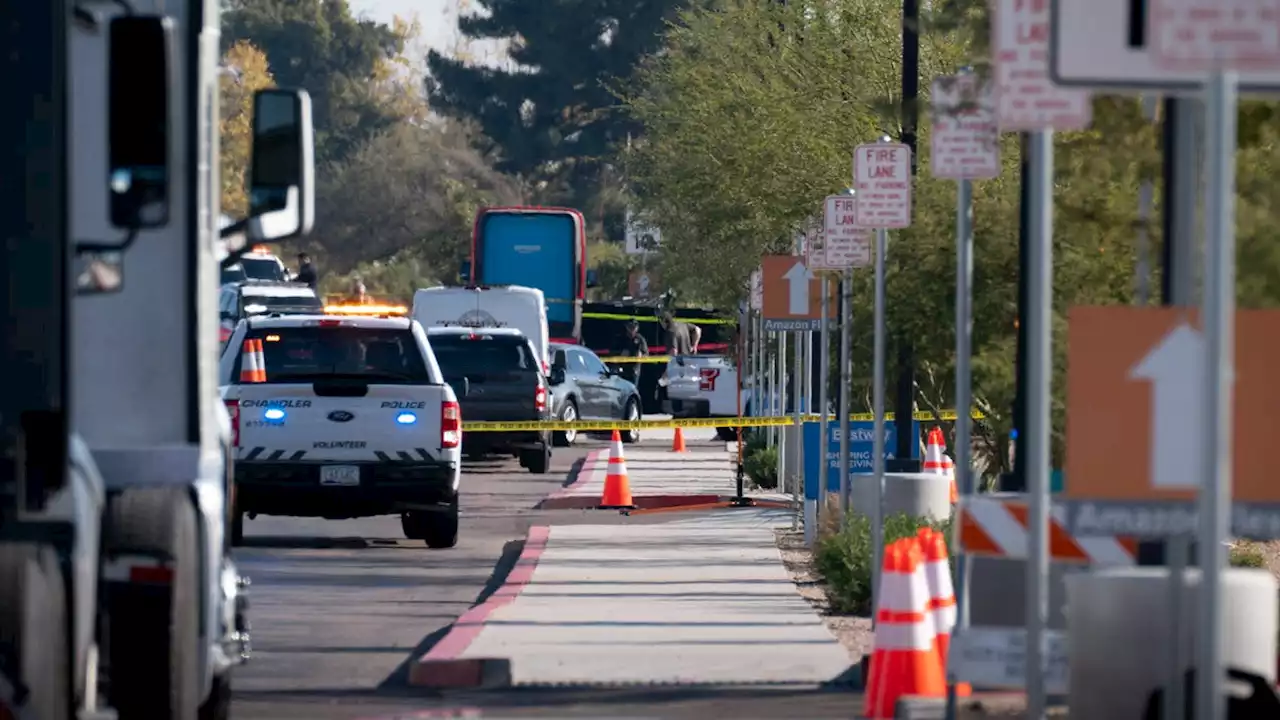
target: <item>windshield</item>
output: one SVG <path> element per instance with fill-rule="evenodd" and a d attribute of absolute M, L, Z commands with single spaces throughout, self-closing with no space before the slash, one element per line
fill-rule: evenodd
<path fill-rule="evenodd" d="M 245 315 L 253 315 L 274 312 L 323 310 L 323 304 L 317 296 L 274 296 L 244 295 L 243 300 Z"/>
<path fill-rule="evenodd" d="M 276 384 L 305 383 L 329 380 L 364 380 L 381 384 L 435 384 L 411 331 L 406 329 L 346 327 L 310 327 L 253 329 L 245 337 L 262 340 L 267 382 Z M 237 357 L 232 377 L 239 378 L 241 358 Z"/>
<path fill-rule="evenodd" d="M 246 258 L 239 260 L 243 270 L 243 275 L 249 279 L 279 281 L 288 279 L 283 267 L 277 258 Z"/>
<path fill-rule="evenodd" d="M 480 333 L 472 335 L 443 334 L 430 336 L 429 340 L 442 373 L 448 378 L 472 377 L 489 374 L 522 371 L 535 371 L 538 366 L 525 338 L 513 336 L 498 336 Z"/>
<path fill-rule="evenodd" d="M 237 264 L 226 268 L 221 269 L 220 280 L 220 284 L 239 283 L 244 282 L 247 278 L 244 269 L 241 265 Z"/>

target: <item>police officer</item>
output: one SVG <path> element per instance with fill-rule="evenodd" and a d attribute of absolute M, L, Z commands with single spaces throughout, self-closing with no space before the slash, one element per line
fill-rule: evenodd
<path fill-rule="evenodd" d="M 675 320 L 671 312 L 664 312 L 660 319 L 660 323 L 666 334 L 667 353 L 675 357 L 691 355 L 696 354 L 698 344 L 701 338 L 701 331 L 697 326 Z"/>
<path fill-rule="evenodd" d="M 620 339 L 612 354 L 616 356 L 640 358 L 649 356 L 649 351 L 646 340 L 639 334 L 639 323 L 635 320 L 629 320 L 625 327 L 625 334 Z M 641 363 L 634 362 L 620 363 L 621 367 L 620 376 L 637 385 L 639 380 Z"/>

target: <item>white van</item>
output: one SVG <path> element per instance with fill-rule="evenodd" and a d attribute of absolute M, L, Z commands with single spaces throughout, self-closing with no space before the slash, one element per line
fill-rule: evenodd
<path fill-rule="evenodd" d="M 544 374 L 550 370 L 549 333 L 544 293 L 540 289 L 513 285 L 494 287 L 435 287 L 416 290 L 413 301 L 412 316 L 425 328 L 445 326 L 511 327 L 520 331 L 531 341 L 542 359 Z"/>

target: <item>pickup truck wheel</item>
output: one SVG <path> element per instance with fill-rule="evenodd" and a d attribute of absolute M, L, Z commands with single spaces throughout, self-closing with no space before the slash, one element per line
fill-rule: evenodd
<path fill-rule="evenodd" d="M 65 582 L 56 553 L 52 548 L 26 544 L 0 544 L 0 659 L 16 670 L 18 677 L 8 679 L 21 681 L 28 694 L 26 711 L 36 718 L 71 718 L 71 674 L 67 632 L 72 623 L 67 613 L 67 598 Z"/>
<path fill-rule="evenodd" d="M 527 452 L 522 459 L 522 464 L 533 474 L 545 474 L 549 471 L 551 460 L 551 451 L 549 445 L 539 450 L 532 450 Z"/>
<path fill-rule="evenodd" d="M 637 421 L 641 419 L 641 414 L 639 404 L 636 398 L 631 398 L 628 402 L 625 408 L 624 415 L 624 420 L 629 421 Z M 640 429 L 629 429 L 623 431 L 621 434 L 622 441 L 627 444 L 634 444 L 640 441 Z"/>
<path fill-rule="evenodd" d="M 459 515 L 458 507 L 456 502 L 448 512 L 434 514 L 426 528 L 423 539 L 428 548 L 435 549 L 445 549 L 455 547 L 458 541 Z"/>
<path fill-rule="evenodd" d="M 724 442 L 733 442 L 737 440 L 737 429 L 733 427 L 717 427 L 716 431 L 718 439 Z"/>
<path fill-rule="evenodd" d="M 173 571 L 168 584 L 119 584 L 106 588 L 109 637 L 117 640 L 108 645 L 109 702 L 123 720 L 151 718 L 195 719 L 201 702 L 199 667 L 200 648 L 198 611 L 201 606 L 196 512 L 186 488 L 131 488 L 110 499 L 104 526 L 104 553 L 107 557 L 137 555 L 166 560 Z"/>
<path fill-rule="evenodd" d="M 576 442 L 577 434 L 577 430 L 564 430 L 552 432 L 552 441 L 555 447 L 570 447 Z M 578 413 L 576 403 L 571 399 L 566 401 L 558 419 L 565 422 L 573 422 L 578 420 Z"/>

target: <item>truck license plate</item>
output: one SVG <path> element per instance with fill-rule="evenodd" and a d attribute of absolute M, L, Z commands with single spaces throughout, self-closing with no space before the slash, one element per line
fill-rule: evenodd
<path fill-rule="evenodd" d="M 359 466 L 350 466 L 334 465 L 332 466 L 321 466 L 320 471 L 320 484 L 324 486 L 358 486 L 360 482 Z"/>

